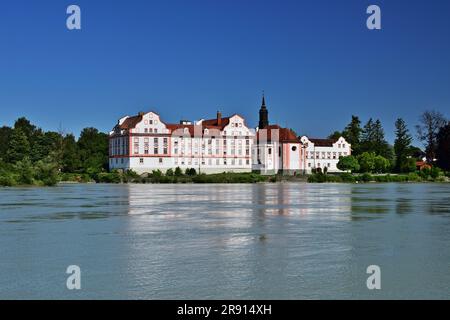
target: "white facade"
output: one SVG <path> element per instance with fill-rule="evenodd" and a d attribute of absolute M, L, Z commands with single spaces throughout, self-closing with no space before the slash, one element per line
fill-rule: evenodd
<path fill-rule="evenodd" d="M 351 145 L 342 137 L 336 140 L 326 139 L 313 139 L 302 135 L 301 140 L 303 152 L 302 155 L 302 166 L 306 173 L 311 173 L 313 169 L 321 169 L 322 171 L 326 168 L 327 172 L 343 172 L 337 168 L 337 166 L 340 157 L 351 155 Z"/>
<path fill-rule="evenodd" d="M 293 131 L 289 129 L 280 127 L 276 125 L 271 125 L 264 129 L 257 130 L 257 140 L 254 146 L 252 153 L 253 170 L 258 171 L 263 174 L 272 174 L 276 173 L 293 174 L 300 173 L 301 165 L 301 144 Z"/>
<path fill-rule="evenodd" d="M 216 119 L 198 121 L 193 124 L 185 122 L 178 124 L 167 124 L 160 120 L 159 114 L 152 112 L 138 114 L 138 116 L 122 118 L 110 133 L 110 152 L 109 161 L 110 169 L 132 170 L 140 174 L 150 173 L 154 170 L 164 171 L 178 167 L 182 169 L 193 168 L 202 173 L 239 172 L 248 172 L 252 171 L 251 153 L 255 132 L 247 127 L 243 118 L 237 114 L 223 119 L 219 112 Z"/>

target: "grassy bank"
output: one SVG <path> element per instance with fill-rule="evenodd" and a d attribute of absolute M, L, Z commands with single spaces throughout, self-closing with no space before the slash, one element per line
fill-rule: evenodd
<path fill-rule="evenodd" d="M 122 172 L 117 171 L 98 173 L 89 180 L 89 176 L 78 175 L 74 174 L 65 174 L 62 179 L 62 181 L 71 182 L 87 182 L 92 181 L 100 183 L 183 183 L 254 183 L 276 181 L 275 177 L 269 176 L 264 176 L 254 173 L 235 173 L 227 172 L 215 174 L 197 174 L 194 169 L 189 169 L 182 173 L 181 171 L 175 172 L 170 170 L 165 174 L 158 170 L 154 170 L 152 173 L 145 175 L 139 175 L 132 171 Z"/>
<path fill-rule="evenodd" d="M 362 183 L 377 182 L 379 183 L 396 182 L 450 182 L 450 178 L 441 171 L 436 170 L 428 173 L 422 172 L 415 172 L 407 174 L 381 174 L 373 175 L 368 173 L 360 174 L 352 174 L 348 173 L 338 174 L 327 174 L 319 173 L 308 176 L 308 183 Z"/>

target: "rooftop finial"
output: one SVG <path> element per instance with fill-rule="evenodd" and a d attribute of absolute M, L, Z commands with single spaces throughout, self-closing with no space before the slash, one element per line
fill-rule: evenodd
<path fill-rule="evenodd" d="M 262 106 L 266 107 L 265 106 L 265 97 L 264 90 L 262 90 Z"/>

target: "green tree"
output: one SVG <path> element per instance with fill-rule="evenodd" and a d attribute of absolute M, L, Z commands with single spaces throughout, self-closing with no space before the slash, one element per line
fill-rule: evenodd
<path fill-rule="evenodd" d="M 186 168 L 185 173 L 186 175 L 191 176 L 195 176 L 197 173 L 195 169 L 196 168 Z"/>
<path fill-rule="evenodd" d="M 361 152 L 370 152 L 374 150 L 375 132 L 374 123 L 372 118 L 370 118 L 364 126 L 362 130 L 361 137 Z"/>
<path fill-rule="evenodd" d="M 355 172 L 361 169 L 357 159 L 353 156 L 349 155 L 351 156 L 345 156 L 340 158 L 338 163 L 337 166 L 338 169 L 344 171 L 351 171 Z"/>
<path fill-rule="evenodd" d="M 373 172 L 380 173 L 384 173 L 388 171 L 390 167 L 390 163 L 389 160 L 380 155 L 378 155 L 374 157 L 374 165 Z"/>
<path fill-rule="evenodd" d="M 29 157 L 24 157 L 24 158 L 18 161 L 14 164 L 14 170 L 17 174 L 17 183 L 23 185 L 30 185 L 34 184 L 34 170 L 33 166 Z M 22 130 L 17 130 L 20 131 Z"/>
<path fill-rule="evenodd" d="M 393 158 L 393 152 L 387 141 L 385 139 L 385 135 L 384 130 L 382 126 L 381 122 L 378 118 L 374 124 L 374 130 L 373 135 L 374 133 L 373 150 L 370 151 L 373 151 L 377 155 L 383 156 L 384 158 L 391 159 Z"/>
<path fill-rule="evenodd" d="M 35 165 L 34 172 L 34 176 L 37 180 L 41 181 L 44 185 L 48 186 L 52 186 L 58 183 L 58 172 L 59 172 L 57 163 L 52 161 L 53 160 L 49 157 L 46 158 L 38 161 Z"/>
<path fill-rule="evenodd" d="M 425 151 L 428 161 L 433 162 L 436 157 L 437 141 L 437 136 L 441 128 L 447 124 L 447 120 L 440 112 L 434 111 L 426 111 L 419 117 L 419 124 L 416 126 L 418 138 L 422 141 L 425 147 Z"/>
<path fill-rule="evenodd" d="M 374 171 L 375 167 L 375 158 L 376 156 L 374 152 L 363 152 L 362 154 L 357 157 L 360 167 L 360 171 L 363 173 L 369 173 Z"/>
<path fill-rule="evenodd" d="M 438 166 L 446 171 L 450 171 L 450 121 L 447 125 L 442 127 L 438 133 L 437 138 L 437 143 L 436 154 Z"/>
<path fill-rule="evenodd" d="M 0 128 L 0 159 L 2 159 L 6 160 L 6 157 L 5 157 L 8 151 L 9 143 L 13 130 L 12 128 L 5 126 L 4 126 Z"/>
<path fill-rule="evenodd" d="M 401 170 L 401 172 L 407 172 L 405 173 L 411 172 L 415 172 L 416 170 L 416 159 L 412 157 L 413 158 L 409 157 L 406 162 L 402 165 Z"/>
<path fill-rule="evenodd" d="M 21 129 L 14 129 L 11 136 L 7 153 L 7 162 L 14 163 L 22 160 L 26 157 L 30 157 L 30 144 L 26 135 Z"/>
<path fill-rule="evenodd" d="M 333 133 L 328 136 L 328 139 L 337 140 L 342 136 L 343 136 L 342 132 L 338 131 L 334 131 Z"/>
<path fill-rule="evenodd" d="M 80 137 L 77 143 L 79 151 L 82 168 L 84 172 L 89 172 L 93 174 L 106 170 L 108 167 L 108 152 L 109 146 L 108 135 L 100 132 L 94 128 L 86 128 L 81 131 Z"/>
<path fill-rule="evenodd" d="M 395 172 L 405 172 L 402 170 L 408 170 L 408 157 L 410 157 L 411 145 L 412 138 L 406 125 L 403 119 L 400 118 L 395 121 L 396 134 L 396 138 L 394 143 L 395 159 Z"/>
<path fill-rule="evenodd" d="M 62 171 L 70 173 L 78 172 L 81 168 L 81 163 L 78 146 L 75 140 L 74 135 L 68 133 L 63 139 L 62 163 Z"/>
<path fill-rule="evenodd" d="M 353 115 L 352 114 L 352 119 L 351 121 L 346 127 L 343 132 L 343 135 L 347 142 L 351 144 L 352 148 L 352 153 L 357 156 L 360 152 L 360 142 L 362 129 L 361 128 L 361 123 L 358 117 Z"/>
<path fill-rule="evenodd" d="M 183 175 L 183 173 L 180 167 L 176 167 L 175 172 L 174 171 L 175 176 L 179 176 L 178 177 Z"/>
<path fill-rule="evenodd" d="M 30 123 L 30 121 L 24 117 L 21 117 L 16 120 L 14 125 L 14 129 L 17 130 L 21 130 L 25 135 L 30 143 L 31 143 L 36 132 L 36 126 Z"/>

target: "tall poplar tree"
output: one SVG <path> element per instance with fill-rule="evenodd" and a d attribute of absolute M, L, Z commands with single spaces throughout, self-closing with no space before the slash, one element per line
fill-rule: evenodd
<path fill-rule="evenodd" d="M 395 161 L 395 172 L 403 172 L 408 171 L 408 158 L 410 155 L 412 138 L 407 127 L 405 122 L 402 118 L 398 118 L 395 123 L 395 129 L 396 138 L 394 143 Z"/>

